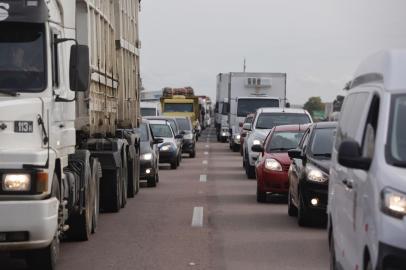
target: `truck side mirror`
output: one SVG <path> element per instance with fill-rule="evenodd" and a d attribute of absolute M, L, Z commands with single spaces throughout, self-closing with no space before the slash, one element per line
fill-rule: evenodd
<path fill-rule="evenodd" d="M 90 74 L 89 51 L 89 47 L 85 45 L 74 45 L 71 48 L 69 77 L 70 81 L 70 90 L 77 92 L 84 92 L 89 89 L 90 79 Z"/>

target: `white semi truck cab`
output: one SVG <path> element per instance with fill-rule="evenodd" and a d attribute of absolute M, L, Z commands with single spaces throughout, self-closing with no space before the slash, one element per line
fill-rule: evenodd
<path fill-rule="evenodd" d="M 122 103 L 130 98 L 120 94 L 119 70 L 115 70 L 117 52 L 123 49 L 117 39 L 123 40 L 123 35 L 113 32 L 113 26 L 96 33 L 94 23 L 100 23 L 91 16 L 114 22 L 114 17 L 108 18 L 121 10 L 119 1 L 109 3 L 105 6 L 116 11 L 104 14 L 85 0 L 0 0 L 0 217 L 0 251 L 12 252 L 25 251 L 28 263 L 35 269 L 54 269 L 58 255 L 60 239 L 67 238 L 86 241 L 95 230 L 97 224 L 99 209 L 117 211 L 124 205 L 128 189 L 136 192 L 135 181 L 139 174 L 138 143 L 139 137 L 132 132 L 138 115 L 134 114 L 129 117 L 113 109 L 128 106 Z M 136 74 L 130 74 L 130 79 L 137 83 L 139 79 Z M 100 37 L 96 35 L 104 32 L 106 36 Z M 128 52 L 130 59 L 137 58 Z M 136 52 L 128 43 L 126 47 Z"/>

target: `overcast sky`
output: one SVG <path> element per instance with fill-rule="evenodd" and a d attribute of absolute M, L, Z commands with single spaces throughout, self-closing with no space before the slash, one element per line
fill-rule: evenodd
<path fill-rule="evenodd" d="M 142 0 L 140 27 L 142 45 L 141 54 L 141 70 L 144 87 L 149 90 L 159 90 L 166 86 L 174 87 L 191 85 L 198 94 L 207 94 L 215 98 L 216 74 L 223 72 L 242 71 L 244 56 L 247 60 L 247 72 L 286 72 L 288 77 L 288 99 L 295 104 L 302 104 L 311 96 L 321 96 L 324 101 L 332 101 L 351 77 L 360 61 L 373 52 L 388 48 L 406 48 L 406 0 Z"/>

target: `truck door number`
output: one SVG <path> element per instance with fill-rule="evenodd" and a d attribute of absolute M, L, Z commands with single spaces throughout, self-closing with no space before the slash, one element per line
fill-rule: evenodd
<path fill-rule="evenodd" d="M 18 133 L 32 133 L 33 131 L 33 122 L 31 121 L 15 121 L 15 132 Z"/>

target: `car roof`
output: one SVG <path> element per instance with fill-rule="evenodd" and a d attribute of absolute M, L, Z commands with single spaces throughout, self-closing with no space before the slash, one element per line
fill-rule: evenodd
<path fill-rule="evenodd" d="M 331 128 L 336 128 L 337 126 L 337 122 L 317 122 L 319 123 L 315 123 L 314 125 L 316 129 Z"/>
<path fill-rule="evenodd" d="M 283 125 L 274 127 L 274 131 L 305 131 L 312 125 L 310 124 L 295 124 L 293 125 Z"/>
<path fill-rule="evenodd" d="M 396 92 L 400 90 L 406 91 L 406 78 L 403 73 L 406 69 L 406 49 L 398 50 L 388 50 L 379 52 L 369 57 L 361 63 L 355 73 L 354 78 L 350 83 L 349 89 L 351 89 L 364 84 L 374 83 L 383 84 L 386 91 L 391 92 Z"/>
<path fill-rule="evenodd" d="M 260 113 L 289 113 L 304 114 L 308 114 L 308 112 L 307 111 L 303 109 L 291 108 L 276 108 L 267 107 L 263 108 L 259 108 L 257 112 Z"/>
<path fill-rule="evenodd" d="M 170 121 L 174 121 L 176 124 L 176 117 L 170 116 L 147 116 L 149 117 L 144 117 L 148 120 L 155 120 Z"/>

